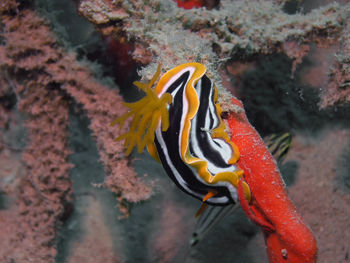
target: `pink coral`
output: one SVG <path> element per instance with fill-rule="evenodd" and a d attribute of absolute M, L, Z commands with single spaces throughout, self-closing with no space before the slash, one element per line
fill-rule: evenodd
<path fill-rule="evenodd" d="M 124 156 L 122 144 L 112 141 L 120 132 L 118 128 L 110 128 L 109 123 L 127 110 L 121 106 L 122 99 L 118 93 L 97 82 L 87 68 L 77 63 L 75 57 L 61 49 L 49 29 L 48 25 L 30 9 L 17 10 L 17 2 L 13 0 L 1 5 L 4 45 L 0 46 L 0 76 L 7 76 L 1 79 L 1 98 L 10 93 L 15 93 L 18 100 L 18 108 L 27 118 L 25 124 L 28 135 L 28 143 L 22 155 L 25 172 L 12 196 L 18 200 L 9 210 L 0 211 L 0 218 L 17 218 L 11 222 L 0 220 L 0 228 L 10 235 L 1 235 L 0 262 L 54 262 L 56 251 L 55 245 L 56 231 L 71 210 L 72 204 L 72 186 L 69 176 L 69 171 L 72 165 L 67 162 L 67 157 L 71 153 L 67 146 L 68 106 L 73 101 L 81 105 L 91 120 L 90 127 L 96 140 L 102 162 L 108 175 L 104 185 L 117 194 L 120 207 L 124 213 L 128 214 L 124 202 L 135 202 L 147 199 L 150 194 L 150 188 L 140 181 Z M 2 123 L 9 121 L 8 113 L 2 104 L 0 110 Z M 12 89 L 5 88 L 11 82 Z"/>

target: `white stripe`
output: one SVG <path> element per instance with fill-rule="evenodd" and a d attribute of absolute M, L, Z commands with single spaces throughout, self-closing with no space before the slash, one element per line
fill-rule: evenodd
<path fill-rule="evenodd" d="M 176 80 L 183 74 L 189 70 L 189 77 L 184 85 L 183 100 L 183 106 L 180 127 L 178 144 L 179 148 L 179 155 L 181 159 L 181 140 L 183 132 L 184 123 L 188 110 L 188 101 L 186 98 L 186 91 L 188 83 L 196 69 L 193 67 L 186 67 L 172 77 L 170 79 L 162 89 L 158 96 L 161 97 Z M 185 191 L 201 199 L 205 196 L 191 190 L 186 182 L 176 168 L 169 155 L 167 147 L 163 138 L 160 123 L 156 131 L 156 136 L 166 160 L 166 165 L 168 165 L 177 181 Z M 198 181 L 199 181 L 210 188 L 214 186 L 219 186 L 226 187 L 230 193 L 234 201 L 238 200 L 237 192 L 234 186 L 228 182 L 221 182 L 214 184 L 216 185 L 206 183 L 199 175 L 196 169 L 185 163 L 187 167 L 191 169 L 192 173 Z M 200 154 L 196 155 L 201 159 L 206 160 L 200 150 L 197 139 L 195 135 L 196 125 L 193 119 L 191 123 L 190 139 L 195 138 L 193 143 L 195 150 Z M 227 168 L 217 168 L 213 163 L 208 163 L 208 170 L 214 174 L 225 171 L 234 171 L 238 169 L 233 165 Z M 217 146 L 214 142 L 210 143 L 222 153 L 222 148 L 228 147 L 231 151 L 227 160 L 227 161 L 231 158 L 232 151 L 231 147 L 225 142 L 219 139 L 215 139 L 221 146 L 221 148 Z M 219 204 L 228 203 L 229 199 L 225 196 L 219 197 L 214 196 L 208 200 L 210 203 Z M 213 116 L 217 117 L 215 113 L 215 106 L 213 103 L 209 103 L 210 107 L 210 111 L 214 112 Z M 178 86 L 171 94 L 174 99 L 181 86 Z M 218 125 L 219 121 L 219 118 L 214 118 L 214 127 Z M 201 84 L 201 79 L 199 79 L 197 84 Z M 210 140 L 213 140 L 210 135 Z M 213 92 L 212 88 L 211 92 Z"/>
<path fill-rule="evenodd" d="M 232 165 L 226 168 L 218 167 L 217 168 L 216 164 L 207 160 L 202 151 L 199 145 L 196 132 L 197 128 L 197 113 L 191 123 L 190 138 L 189 138 L 193 151 L 194 155 L 201 159 L 206 161 L 208 164 L 208 171 L 214 175 L 221 172 L 233 172 L 237 170 L 236 166 Z M 231 158 L 233 151 L 229 144 L 227 144 L 224 140 L 220 139 L 213 139 L 210 134 L 207 134 L 208 142 L 216 151 L 220 153 L 220 154 L 226 162 Z M 210 129 L 213 127 L 209 127 L 210 119 L 208 118 L 209 111 L 207 111 L 207 115 L 206 120 L 207 120 L 204 128 Z M 199 88 L 196 91 L 199 99 L 201 94 L 201 89 L 199 85 L 201 85 L 200 79 L 197 84 Z M 214 141 L 220 144 L 220 146 L 216 145 Z M 213 114 L 216 118 L 216 114 Z M 209 103 L 212 104 L 214 103 Z"/>
<path fill-rule="evenodd" d="M 174 165 L 169 155 L 168 150 L 162 136 L 160 129 L 156 129 L 156 137 L 160 145 L 164 155 L 166 159 L 166 162 L 169 167 L 173 173 L 174 176 L 178 183 L 182 186 L 184 190 L 199 198 L 199 199 L 203 199 L 204 195 L 199 194 L 191 190 L 188 186 L 186 182 L 178 171 Z M 217 186 L 222 186 L 227 187 L 229 191 L 233 199 L 233 200 L 237 202 L 238 198 L 236 189 L 231 184 L 227 182 L 222 182 L 214 184 L 216 185 L 206 183 L 202 178 L 198 175 L 197 170 L 186 164 L 191 170 L 196 179 L 202 183 L 210 187 Z M 220 204 L 224 203 L 228 203 L 229 200 L 227 196 L 217 197 L 213 196 L 209 201 L 212 203 Z"/>

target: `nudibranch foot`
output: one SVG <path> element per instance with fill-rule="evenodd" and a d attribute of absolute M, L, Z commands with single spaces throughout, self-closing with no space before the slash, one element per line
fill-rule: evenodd
<path fill-rule="evenodd" d="M 203 198 L 202 200 L 203 202 L 201 206 L 197 212 L 195 216 L 196 218 L 204 212 L 208 205 L 204 202 L 206 201 L 217 194 L 218 192 L 214 190 L 210 190 Z"/>
<path fill-rule="evenodd" d="M 217 191 L 213 190 L 210 190 L 204 197 L 202 200 L 204 202 L 217 194 Z"/>

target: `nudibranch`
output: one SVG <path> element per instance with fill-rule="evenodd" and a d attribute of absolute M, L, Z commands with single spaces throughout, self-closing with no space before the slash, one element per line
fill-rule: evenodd
<path fill-rule="evenodd" d="M 225 125 L 221 117 L 222 110 L 218 102 L 218 91 L 216 86 L 205 74 L 206 70 L 205 66 L 199 63 L 186 63 L 167 71 L 160 79 L 153 90 L 152 86 L 161 73 L 159 65 L 156 73 L 148 84 L 137 82 L 133 83 L 147 94 L 138 102 L 124 104 L 131 109 L 127 114 L 115 120 L 112 125 L 118 123 L 122 126 L 127 118 L 133 116 L 129 131 L 115 140 L 125 139 L 126 154 L 130 154 L 133 148 L 137 146 L 140 153 L 146 145 L 152 157 L 161 162 L 168 175 L 182 191 L 210 205 L 226 205 L 238 202 L 238 183 L 242 180 L 243 172 L 236 164 L 239 157 L 239 151 L 235 144 L 231 142 L 228 134 L 225 129 Z M 244 196 L 249 202 L 250 198 L 250 189 L 243 179 Z"/>
<path fill-rule="evenodd" d="M 262 228 L 265 237 L 269 259 L 271 263 L 314 263 L 316 259 L 317 248 L 315 240 L 311 232 L 305 224 L 288 197 L 276 163 L 260 136 L 250 124 L 244 112 L 242 103 L 233 96 L 232 105 L 243 110 L 229 112 L 225 114 L 228 131 L 221 116 L 222 110 L 218 102 L 218 91 L 215 85 L 206 75 L 206 69 L 204 65 L 197 63 L 186 63 L 167 71 L 160 79 L 154 88 L 152 88 L 160 74 L 160 66 L 149 83 L 134 82 L 147 95 L 139 101 L 132 103 L 123 103 L 130 108 L 129 112 L 114 121 L 112 125 L 118 124 L 122 126 L 127 118 L 132 117 L 129 130 L 115 140 L 125 140 L 126 154 L 129 155 L 136 146 L 141 153 L 146 145 L 148 151 L 156 160 L 160 161 L 169 176 L 181 190 L 202 201 L 206 204 L 222 206 L 239 202 L 243 210 L 248 217 Z"/>

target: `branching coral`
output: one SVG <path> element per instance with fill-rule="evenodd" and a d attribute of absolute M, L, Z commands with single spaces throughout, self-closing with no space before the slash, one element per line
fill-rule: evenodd
<path fill-rule="evenodd" d="M 65 53 L 58 45 L 47 24 L 31 10 L 19 5 L 14 1 L 7 1 L 5 5 L 1 5 L 2 39 L 3 43 L 0 47 L 0 78 L 2 102 L 6 101 L 6 96 L 16 96 L 18 109 L 27 119 L 25 123 L 28 133 L 28 143 L 21 157 L 26 170 L 25 175 L 19 178 L 21 182 L 18 186 L 17 205 L 12 207 L 10 211 L 0 211 L 2 217 L 9 213 L 15 214 L 14 231 L 0 249 L 0 262 L 54 262 L 56 252 L 55 247 L 56 230 L 68 213 L 71 206 L 72 187 L 68 172 L 72 166 L 66 161 L 70 151 L 67 146 L 67 132 L 69 105 L 74 102 L 80 105 L 91 120 L 90 127 L 96 139 L 101 161 L 108 175 L 105 180 L 104 185 L 116 193 L 120 208 L 127 215 L 128 211 L 122 202 L 135 202 L 147 199 L 151 189 L 138 179 L 124 154 L 122 145 L 113 141 L 115 135 L 120 133 L 119 129 L 108 127 L 113 119 L 127 111 L 121 105 L 122 99 L 116 92 L 101 84 L 94 79 L 90 70 L 78 63 L 73 55 Z M 5 103 L 1 103 L 1 120 L 4 129 L 11 119 Z M 1 221 L 1 230 L 4 226 L 7 221 Z"/>

